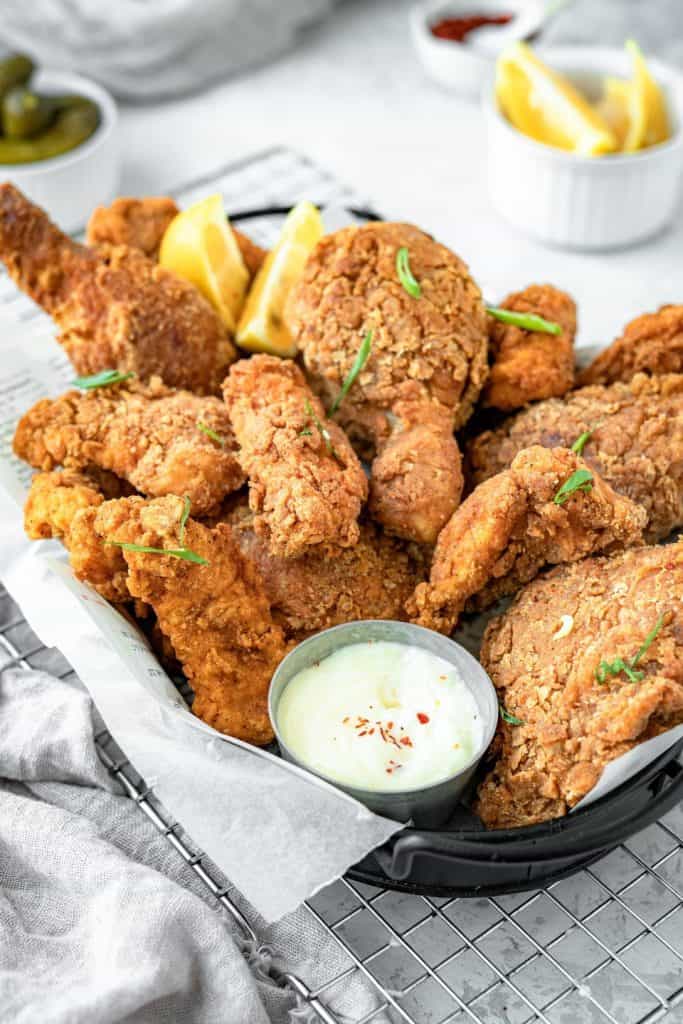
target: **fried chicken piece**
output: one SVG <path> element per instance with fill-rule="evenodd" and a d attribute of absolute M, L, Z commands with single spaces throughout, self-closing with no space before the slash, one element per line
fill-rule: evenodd
<path fill-rule="evenodd" d="M 109 207 L 101 206 L 96 208 L 90 218 L 87 229 L 87 240 L 90 245 L 124 245 L 142 250 L 151 259 L 156 260 L 164 233 L 180 210 L 174 200 L 168 197 L 147 197 L 141 198 L 119 197 Z M 250 275 L 255 276 L 268 253 L 236 228 L 231 227 Z"/>
<path fill-rule="evenodd" d="M 578 380 L 579 385 L 608 384 L 618 381 L 628 382 L 639 372 L 657 375 L 683 372 L 683 305 L 664 305 L 657 312 L 641 315 L 626 325 L 622 335 L 596 357 L 591 364 L 580 373 Z"/>
<path fill-rule="evenodd" d="M 144 380 L 159 374 L 167 384 L 203 394 L 217 392 L 230 364 L 236 357 L 236 350 L 216 312 L 195 287 L 157 265 L 140 250 L 126 246 L 104 246 L 94 249 L 80 245 L 58 230 L 42 210 L 28 201 L 16 188 L 7 183 L 0 185 L 0 257 L 17 285 L 54 318 L 61 331 L 59 339 L 79 375 L 86 375 L 112 368 L 135 372 Z"/>
<path fill-rule="evenodd" d="M 533 579 L 544 566 L 575 561 L 595 552 L 607 552 L 640 543 L 647 516 L 643 508 L 618 495 L 593 472 L 589 490 L 575 490 L 561 503 L 554 501 L 561 487 L 578 471 L 587 469 L 582 459 L 567 449 L 535 446 L 518 453 L 510 468 L 478 486 L 453 516 L 438 538 L 429 582 L 418 585 L 408 610 L 418 624 L 447 633 L 451 632 L 467 602 L 479 611 Z"/>
<path fill-rule="evenodd" d="M 489 318 L 489 334 L 491 367 L 488 381 L 483 393 L 483 406 L 509 411 L 520 408 L 528 402 L 563 395 L 572 388 L 574 381 L 574 339 L 576 332 L 576 305 L 569 295 L 550 285 L 529 285 L 522 291 L 509 295 L 501 304 L 501 308 L 520 313 L 532 313 L 561 326 L 563 332 L 558 335 L 529 331 Z"/>
<path fill-rule="evenodd" d="M 77 578 L 93 587 L 106 600 L 118 605 L 127 605 L 132 599 L 132 595 L 128 588 L 128 571 L 123 552 L 119 547 L 105 544 L 95 525 L 101 508 L 105 507 L 108 502 L 80 510 L 75 516 L 68 536 L 63 538 L 69 553 L 70 565 Z"/>
<path fill-rule="evenodd" d="M 227 518 L 242 552 L 256 565 L 262 578 L 275 621 L 281 624 L 287 638 L 298 642 L 312 634 L 339 624 L 362 619 L 405 619 L 404 604 L 420 579 L 424 579 L 426 566 L 421 551 L 383 534 L 373 523 L 361 523 L 359 541 L 355 546 L 339 550 L 332 558 L 317 554 L 308 554 L 296 559 L 284 559 L 270 554 L 266 543 L 253 531 L 253 515 L 242 506 L 230 511 Z"/>
<path fill-rule="evenodd" d="M 642 548 L 558 568 L 524 588 L 508 611 L 488 626 L 480 658 L 495 684 L 502 706 L 523 725 L 501 723 L 492 749 L 498 759 L 479 787 L 475 810 L 489 828 L 524 826 L 562 816 L 593 788 L 607 763 L 641 743 L 683 722 L 683 541 L 674 545 Z M 611 664 L 619 657 L 630 663 L 662 616 L 661 629 L 631 670 L 644 675 L 630 680 L 626 671 L 608 672 L 603 683 L 595 676 L 603 661 Z"/>
<path fill-rule="evenodd" d="M 265 354 L 235 363 L 224 383 L 223 391 L 233 429 L 240 446 L 239 460 L 249 478 L 250 505 L 255 514 L 254 527 L 258 535 L 267 538 L 272 553 L 295 558 L 307 552 L 354 545 L 359 538 L 358 517 L 367 494 L 367 481 L 363 470 L 348 440 L 338 425 L 325 419 L 325 410 L 308 387 L 301 371 L 293 362 Z"/>
<path fill-rule="evenodd" d="M 131 381 L 83 392 L 71 391 L 56 399 L 41 399 L 19 420 L 14 439 L 14 453 L 38 469 L 50 470 L 59 465 L 78 470 L 93 465 L 113 472 L 148 497 L 175 494 L 189 497 L 195 514 L 207 513 L 218 506 L 226 494 L 242 485 L 245 479 L 236 456 L 234 439 L 225 407 L 218 398 L 169 389 L 156 377 L 147 384 Z M 205 433 L 198 424 L 212 431 L 223 440 L 223 446 Z"/>
<path fill-rule="evenodd" d="M 487 320 L 481 294 L 461 259 L 418 229 L 406 224 L 378 222 L 344 229 L 323 238 L 312 253 L 301 278 L 290 294 L 285 311 L 286 322 L 300 349 L 315 388 L 329 406 L 337 396 L 356 359 L 364 336 L 372 331 L 372 351 L 336 415 L 351 437 L 376 455 L 371 471 L 370 512 L 390 533 L 422 543 L 432 543 L 458 504 L 462 486 L 459 451 L 451 434 L 468 419 L 487 376 Z M 397 274 L 397 255 L 402 248 L 408 249 L 410 268 L 422 291 L 417 299 L 404 288 Z"/>
<path fill-rule="evenodd" d="M 122 550 L 127 566 L 127 584 L 130 595 L 152 606 L 162 632 L 168 639 L 195 693 L 193 712 L 206 723 L 227 734 L 262 746 L 273 738 L 267 710 L 267 695 L 271 676 L 287 650 L 281 628 L 273 623 L 263 585 L 255 566 L 242 555 L 228 525 L 220 522 L 213 530 L 189 518 L 185 527 L 183 544 L 207 563 L 198 564 L 161 554 Z M 150 501 L 136 497 L 104 503 L 95 513 L 94 529 L 100 539 L 168 549 L 178 548 L 184 505 L 181 498 L 171 496 Z"/>
<path fill-rule="evenodd" d="M 545 447 L 572 446 L 584 432 L 592 432 L 583 452 L 586 463 L 619 493 L 627 496 L 645 508 L 648 514 L 646 539 L 651 542 L 667 537 L 675 527 L 683 525 L 683 375 L 668 375 L 650 378 L 639 373 L 630 383 L 587 387 L 569 394 L 564 400 L 552 399 L 536 404 L 508 419 L 497 430 L 485 432 L 471 442 L 467 452 L 474 482 L 479 483 L 507 468 L 520 450 L 536 443 Z"/>
<path fill-rule="evenodd" d="M 24 529 L 27 536 L 34 540 L 54 538 L 68 540 L 69 535 L 75 515 L 82 509 L 99 506 L 105 499 L 90 477 L 85 474 L 70 470 L 38 473 L 33 478 L 24 507 Z"/>

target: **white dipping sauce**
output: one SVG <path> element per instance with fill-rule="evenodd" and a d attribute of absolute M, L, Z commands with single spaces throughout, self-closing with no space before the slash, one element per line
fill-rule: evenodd
<path fill-rule="evenodd" d="M 314 665 L 295 674 L 284 689 L 276 711 L 279 731 L 286 746 L 303 764 L 345 785 L 371 791 L 399 791 L 426 787 L 456 773 L 468 763 L 483 744 L 483 723 L 474 697 L 454 665 L 422 648 L 394 642 L 370 641 L 344 646 Z"/>

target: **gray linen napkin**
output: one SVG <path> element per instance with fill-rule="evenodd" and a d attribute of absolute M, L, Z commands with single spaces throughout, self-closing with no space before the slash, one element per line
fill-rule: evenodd
<path fill-rule="evenodd" d="M 263 945 L 245 958 L 243 940 L 231 920 L 169 844 L 123 793 L 101 764 L 94 746 L 93 703 L 78 681 L 64 681 L 47 674 L 12 668 L 0 673 L 0 1023 L 87 1024 L 116 1022 L 206 1024 L 262 1024 L 313 1019 L 308 1008 L 298 1006 L 291 992 L 277 986 L 267 974 L 270 957 L 314 986 L 333 977 L 349 964 L 344 954 L 303 908 L 267 929 L 249 912 Z M 354 979 L 339 995 L 335 1011 L 359 1019 L 378 1003 L 375 995 Z"/>

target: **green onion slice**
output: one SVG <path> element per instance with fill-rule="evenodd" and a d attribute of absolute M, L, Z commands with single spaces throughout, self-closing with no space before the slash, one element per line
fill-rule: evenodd
<path fill-rule="evenodd" d="M 576 455 L 582 456 L 586 445 L 591 438 L 594 430 L 589 430 L 582 433 L 577 439 L 571 447 L 571 449 Z"/>
<path fill-rule="evenodd" d="M 198 429 L 222 448 L 225 448 L 225 440 L 217 433 L 200 421 L 196 423 Z"/>
<path fill-rule="evenodd" d="M 106 545 L 117 546 L 124 550 L 135 552 L 144 553 L 159 554 L 192 562 L 201 565 L 209 565 L 207 560 L 189 549 L 183 547 L 176 549 L 166 549 L 124 542 L 114 541 L 105 541 Z"/>
<path fill-rule="evenodd" d="M 530 332 L 543 333 L 558 335 L 562 333 L 562 327 L 557 323 L 549 321 L 535 314 L 529 313 L 520 313 L 497 307 L 487 306 L 486 310 L 489 315 L 501 322 L 519 327 Z"/>
<path fill-rule="evenodd" d="M 190 513 L 191 505 L 190 497 L 186 496 L 184 498 L 184 506 L 179 525 L 179 543 L 183 545 L 185 536 L 186 524 Z"/>
<path fill-rule="evenodd" d="M 562 485 L 553 498 L 554 504 L 563 505 L 572 494 L 579 491 L 587 493 L 591 491 L 593 487 L 593 476 L 591 472 L 585 469 L 579 469 L 572 474 Z"/>
<path fill-rule="evenodd" d="M 77 377 L 73 382 L 74 386 L 82 390 L 92 390 L 101 387 L 109 386 L 123 382 L 135 376 L 133 372 L 122 373 L 118 370 L 114 369 L 109 369 L 90 376 Z"/>
<path fill-rule="evenodd" d="M 409 252 L 407 247 L 402 247 L 398 249 L 396 257 L 396 269 L 399 280 L 405 291 L 414 298 L 420 298 L 422 294 L 421 288 L 418 282 L 413 275 L 410 267 L 409 258 Z"/>
<path fill-rule="evenodd" d="M 373 331 L 369 329 L 365 335 L 350 371 L 343 383 L 342 387 L 331 407 L 327 416 L 331 417 L 336 413 L 368 359 L 372 349 Z"/>
<path fill-rule="evenodd" d="M 620 657 L 615 658 L 611 663 L 602 659 L 595 673 L 596 679 L 601 683 L 607 682 L 608 676 L 614 676 L 623 671 L 631 682 L 640 682 L 644 677 L 645 673 L 635 669 L 661 630 L 664 620 L 665 613 L 661 613 L 654 626 L 647 635 L 635 656 L 627 661 Z"/>
<path fill-rule="evenodd" d="M 502 720 L 508 724 L 517 726 L 524 725 L 524 721 L 511 714 L 502 704 L 499 704 L 499 709 Z"/>

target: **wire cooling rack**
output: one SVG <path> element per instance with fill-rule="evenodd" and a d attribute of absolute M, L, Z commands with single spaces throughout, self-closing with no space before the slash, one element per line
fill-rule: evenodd
<path fill-rule="evenodd" d="M 339 879 L 306 904 L 307 911 L 345 953 L 345 967 L 332 969 L 329 978 L 313 986 L 302 976 L 272 969 L 274 980 L 296 992 L 315 1018 L 328 1024 L 410 1023 L 415 1024 L 528 1024 L 646 1024 L 683 1022 L 683 806 L 678 807 L 590 867 L 543 890 L 486 899 L 445 899 L 408 895 Z M 319 203 L 362 204 L 362 200 L 304 158 L 286 149 L 273 149 L 176 191 L 183 204 L 210 191 L 222 191 L 227 209 L 237 212 L 309 198 Z M 95 737 L 102 760 L 127 793 L 229 914 L 246 940 L 260 944 L 256 927 L 229 897 L 229 889 L 177 822 L 173 822 L 104 729 Z M 63 678 L 74 675 L 63 658 L 45 649 L 7 593 L 0 588 L 0 670 L 13 664 L 47 669 Z M 334 1011 L 341 992 L 362 975 L 376 1003 L 356 1018 Z M 26 319 L 41 315 L 3 278 L 0 282 L 0 305 L 6 313 Z M 250 220 L 249 234 L 268 246 L 277 226 L 270 217 Z"/>

